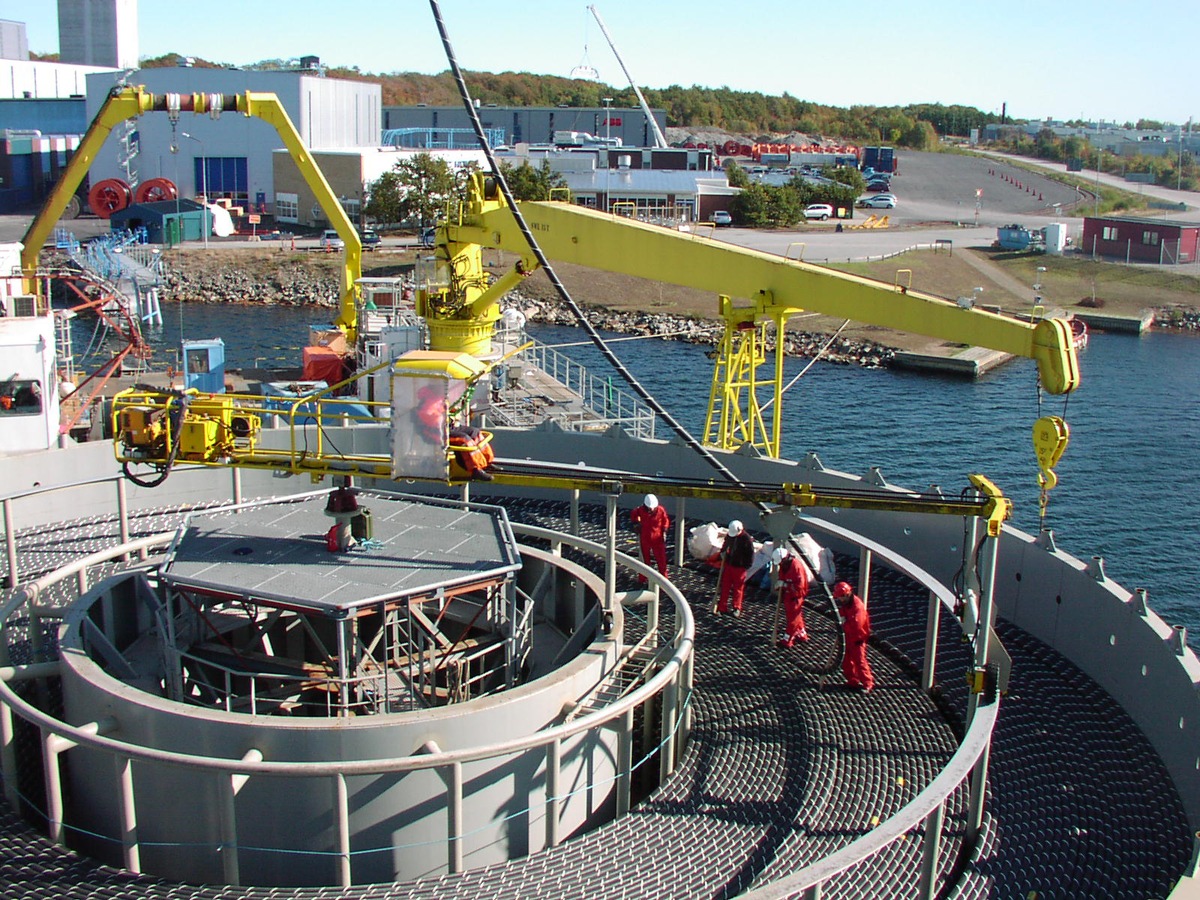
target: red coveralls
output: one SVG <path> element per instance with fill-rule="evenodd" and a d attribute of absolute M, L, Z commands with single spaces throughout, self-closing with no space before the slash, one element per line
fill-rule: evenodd
<path fill-rule="evenodd" d="M 870 623 L 868 611 L 860 598 L 856 595 L 852 595 L 850 600 L 840 605 L 846 644 L 842 664 L 843 673 L 849 685 L 853 687 L 861 687 L 868 691 L 874 688 L 874 678 L 867 659 L 867 640 L 870 634 Z"/>
<path fill-rule="evenodd" d="M 643 562 L 649 565 L 655 565 L 661 574 L 666 575 L 667 567 L 667 560 L 665 536 L 670 524 L 669 516 L 661 505 L 651 509 L 643 504 L 633 510 L 630 515 L 631 522 L 640 529 L 640 546 Z M 639 576 L 639 581 L 645 583 L 646 579 Z"/>
<path fill-rule="evenodd" d="M 746 531 L 742 531 L 739 535 L 726 537 L 722 552 L 724 560 L 719 589 L 718 613 L 728 613 L 730 602 L 736 612 L 742 610 L 746 573 L 753 561 L 754 551 L 753 540 Z"/>
<path fill-rule="evenodd" d="M 797 640 L 807 642 L 808 638 L 803 615 L 803 606 L 809 587 L 808 576 L 805 566 L 794 555 L 790 554 L 780 563 L 777 575 L 781 590 L 781 597 L 785 613 L 785 634 L 781 643 L 790 647 Z"/>

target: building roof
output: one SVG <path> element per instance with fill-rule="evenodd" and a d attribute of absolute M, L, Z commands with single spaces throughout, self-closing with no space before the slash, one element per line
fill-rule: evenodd
<path fill-rule="evenodd" d="M 588 172 L 562 172 L 562 176 L 573 193 L 597 192 L 611 194 L 658 194 L 662 193 L 679 194 L 701 194 L 701 182 L 707 183 L 705 188 L 711 188 L 716 184 L 724 186 L 724 179 L 714 178 L 714 173 L 710 171 L 635 169 L 622 170 L 599 170 Z"/>
<path fill-rule="evenodd" d="M 1146 217 L 1106 215 L 1104 216 L 1086 216 L 1085 220 L 1126 223 L 1145 226 L 1165 226 L 1179 228 L 1200 228 L 1200 222 L 1194 221 L 1186 221 L 1175 219 L 1167 219 L 1159 217 Z"/>
<path fill-rule="evenodd" d="M 112 218 L 122 218 L 133 215 L 139 215 L 144 216 L 149 214 L 161 216 L 169 216 L 179 214 L 198 212 L 204 209 L 202 205 L 192 200 L 181 198 L 177 200 L 159 201 L 139 204 L 135 203 L 124 209 L 113 213 Z"/>

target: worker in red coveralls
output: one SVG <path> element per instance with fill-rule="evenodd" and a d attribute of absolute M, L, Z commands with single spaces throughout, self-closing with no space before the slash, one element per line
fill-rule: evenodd
<path fill-rule="evenodd" d="M 784 636 L 778 641 L 778 646 L 785 648 L 792 648 L 796 641 L 806 642 L 810 639 L 806 630 L 803 612 L 803 607 L 809 588 L 808 572 L 802 561 L 785 547 L 779 547 L 772 553 L 772 560 L 776 568 L 776 575 L 785 616 Z"/>
<path fill-rule="evenodd" d="M 867 643 L 870 633 L 869 614 L 863 602 L 847 582 L 839 582 L 834 585 L 832 593 L 838 605 L 845 636 L 845 650 L 842 662 L 843 673 L 849 685 L 870 692 L 874 686 L 874 678 L 867 659 Z"/>
<path fill-rule="evenodd" d="M 449 446 L 454 452 L 456 461 L 472 480 L 492 481 L 493 476 L 488 470 L 494 458 L 494 452 L 479 430 L 470 426 L 450 425 L 448 431 L 444 431 L 447 415 L 445 391 L 436 387 L 426 386 L 418 389 L 414 414 L 418 431 L 426 442 L 439 446 Z"/>
<path fill-rule="evenodd" d="M 662 575 L 666 576 L 667 566 L 666 543 L 665 537 L 670 524 L 670 518 L 654 494 L 646 494 L 642 504 L 630 513 L 631 523 L 639 529 L 642 560 L 647 565 L 654 565 Z M 639 582 L 645 584 L 648 580 L 643 576 L 639 576 Z"/>
<path fill-rule="evenodd" d="M 714 612 L 720 614 L 728 613 L 731 603 L 734 617 L 741 617 L 746 574 L 753 561 L 754 553 L 753 540 L 745 530 L 742 522 L 734 519 L 728 526 L 727 535 L 721 551 L 722 563 L 718 601 L 714 608 Z"/>
<path fill-rule="evenodd" d="M 449 446 L 454 452 L 456 461 L 472 480 L 493 481 L 493 475 L 488 470 L 494 459 L 494 452 L 480 429 L 469 426 L 452 426 L 449 430 Z"/>

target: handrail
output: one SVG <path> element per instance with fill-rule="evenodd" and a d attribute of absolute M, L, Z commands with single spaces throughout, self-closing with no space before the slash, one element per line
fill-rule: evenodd
<path fill-rule="evenodd" d="M 646 578 L 677 607 L 676 630 L 662 642 L 675 651 L 654 677 L 610 705 L 529 735 L 478 747 L 449 750 L 418 748 L 411 755 L 386 759 L 313 762 L 303 762 L 205 757 L 133 744 L 64 723 L 27 703 L 0 676 L 0 701 L 44 731 L 108 753 L 165 765 L 223 772 L 232 775 L 268 774 L 300 777 L 351 776 L 434 769 L 503 756 L 547 746 L 617 719 L 670 685 L 689 660 L 694 646 L 694 619 L 690 607 L 676 587 L 640 561 L 618 551 L 619 564 Z M 958 747 L 941 771 L 908 803 L 886 821 L 840 850 L 745 895 L 756 900 L 787 896 L 825 883 L 829 878 L 870 857 L 922 823 L 938 812 L 952 793 L 959 788 L 988 747 L 1000 704 L 979 705 Z M 83 557 L 14 590 L 12 598 L 0 608 L 0 623 L 27 602 L 32 605 L 47 588 L 98 564 L 168 546 L 176 532 L 166 532 L 124 543 Z M 946 608 L 953 606 L 953 593 L 923 569 L 887 547 L 831 522 L 801 514 L 802 527 L 832 535 L 874 553 L 878 560 L 922 585 Z M 548 529 L 512 523 L 514 534 L 564 545 L 602 558 L 607 549 L 599 543 Z M 6 499 L 70 487 L 57 485 L 8 495 Z M 72 483 L 79 486 L 114 480 L 117 476 Z"/>
<path fill-rule="evenodd" d="M 521 737 L 474 748 L 422 752 L 419 747 L 413 755 L 381 759 L 328 762 L 260 761 L 199 756 L 132 744 L 72 726 L 42 712 L 14 693 L 5 681 L 0 679 L 0 701 L 46 732 L 117 755 L 168 765 L 238 774 L 284 775 L 297 777 L 348 776 L 414 771 L 493 758 L 543 746 L 605 724 L 636 708 L 669 684 L 691 654 L 694 643 L 694 620 L 689 606 L 677 588 L 661 575 L 622 553 L 622 564 L 634 563 L 633 568 L 657 579 L 659 591 L 669 597 L 679 610 L 673 656 L 647 684 L 611 705 L 574 720 Z M 26 602 L 32 603 L 47 588 L 92 565 L 113 560 L 126 554 L 170 543 L 174 532 L 152 536 L 91 554 L 15 590 L 9 602 L 0 607 L 0 623 Z M 596 542 L 532 526 L 512 524 L 514 532 L 565 543 L 583 551 L 603 556 L 606 548 Z"/>
<path fill-rule="evenodd" d="M 897 812 L 870 832 L 837 851 L 784 877 L 741 895 L 742 900 L 773 900 L 793 896 L 806 888 L 821 884 L 855 864 L 868 858 L 925 821 L 931 811 L 946 800 L 966 779 L 989 745 L 999 712 L 999 702 L 978 708 L 966 735 L 949 761 L 930 783 Z"/>

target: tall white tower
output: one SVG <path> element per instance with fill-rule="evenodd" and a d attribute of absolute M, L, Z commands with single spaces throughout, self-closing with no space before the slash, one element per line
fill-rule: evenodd
<path fill-rule="evenodd" d="M 60 62 L 120 68 L 138 68 L 137 0 L 58 0 Z"/>

